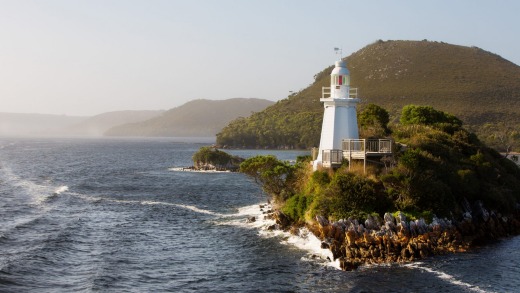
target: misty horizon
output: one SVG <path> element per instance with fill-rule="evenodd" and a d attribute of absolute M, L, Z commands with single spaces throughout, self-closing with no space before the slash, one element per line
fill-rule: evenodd
<path fill-rule="evenodd" d="M 73 116 L 89 116 L 128 109 L 141 110 L 167 110 L 199 98 L 221 100 L 237 97 L 250 97 L 278 101 L 312 83 L 314 74 L 333 64 L 336 59 L 347 56 L 378 40 L 432 40 L 467 46 L 476 46 L 499 55 L 516 64 L 520 64 L 520 42 L 516 37 L 520 21 L 516 16 L 520 3 L 512 2 L 497 4 L 486 1 L 447 1 L 424 3 L 395 2 L 371 3 L 336 1 L 315 2 L 309 1 L 288 2 L 272 1 L 239 2 L 231 1 L 153 1 L 77 1 L 52 0 L 48 1 L 3 1 L 0 13 L 0 33 L 3 43 L 0 53 L 0 77 L 3 82 L 0 92 L 0 112 L 49 114 Z M 335 47 L 342 49 L 342 55 L 334 54 Z"/>

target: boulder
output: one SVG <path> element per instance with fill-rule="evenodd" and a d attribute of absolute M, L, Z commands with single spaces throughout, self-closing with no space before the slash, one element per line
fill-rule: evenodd
<path fill-rule="evenodd" d="M 290 221 L 289 217 L 279 210 L 277 210 L 273 215 L 276 222 L 280 227 L 280 228 L 284 230 L 288 228 L 291 224 L 291 219 Z"/>

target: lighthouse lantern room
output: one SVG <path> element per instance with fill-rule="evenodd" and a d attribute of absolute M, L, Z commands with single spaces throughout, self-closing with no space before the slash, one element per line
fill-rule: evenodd
<path fill-rule="evenodd" d="M 324 103 L 324 112 L 319 149 L 317 157 L 313 162 L 313 167 L 315 171 L 319 166 L 330 167 L 341 164 L 343 156 L 342 145 L 342 141 L 346 139 L 359 139 L 359 135 L 356 112 L 356 105 L 360 101 L 357 97 L 357 88 L 350 88 L 350 74 L 345 61 L 341 60 L 335 62 L 335 66 L 331 73 L 331 83 L 330 87 L 322 87 L 322 98 L 319 100 Z"/>

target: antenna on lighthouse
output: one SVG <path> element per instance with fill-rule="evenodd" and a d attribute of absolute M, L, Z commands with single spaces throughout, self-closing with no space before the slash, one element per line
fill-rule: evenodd
<path fill-rule="evenodd" d="M 335 47 L 334 50 L 336 55 L 340 54 L 339 55 L 340 58 L 339 59 L 340 61 L 342 58 L 342 49 L 337 47 Z"/>

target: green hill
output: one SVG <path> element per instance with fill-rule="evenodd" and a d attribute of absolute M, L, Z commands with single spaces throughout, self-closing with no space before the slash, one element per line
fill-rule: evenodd
<path fill-rule="evenodd" d="M 372 102 L 389 110 L 392 122 L 396 120 L 402 107 L 409 104 L 428 105 L 455 115 L 463 120 L 465 126 L 481 135 L 484 139 L 490 136 L 489 127 L 485 127 L 487 123 L 496 124 L 503 123 L 508 129 L 515 128 L 520 122 L 520 67 L 497 55 L 475 47 L 468 47 L 428 41 L 378 41 L 365 47 L 345 58 L 351 73 L 351 85 L 357 87 L 362 101 L 359 109 Z M 224 128 L 217 136 L 217 144 L 234 147 L 287 147 L 306 148 L 318 146 L 323 107 L 319 101 L 322 87 L 331 85 L 329 77 L 332 66 L 315 75 L 315 82 L 305 89 L 246 119 L 237 119 Z"/>
<path fill-rule="evenodd" d="M 126 124 L 114 127 L 108 130 L 104 135 L 109 136 L 140 136 L 155 137 L 182 136 L 188 137 L 213 136 L 219 131 L 228 123 L 234 119 L 241 116 L 249 116 L 253 112 L 260 111 L 273 104 L 273 102 L 268 100 L 258 99 L 235 98 L 226 100 L 208 100 L 202 99 L 191 101 L 181 106 L 166 111 L 161 115 L 142 122 Z"/>

